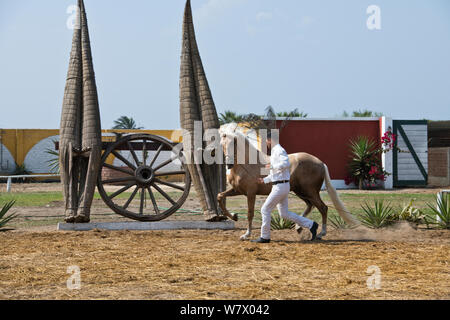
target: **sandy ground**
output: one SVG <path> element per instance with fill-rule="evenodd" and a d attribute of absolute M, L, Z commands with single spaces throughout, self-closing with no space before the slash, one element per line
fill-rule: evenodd
<path fill-rule="evenodd" d="M 301 241 L 293 230 L 274 231 L 271 244 L 258 245 L 237 240 L 244 230 L 222 231 L 168 231 L 136 232 L 130 231 L 48 232 L 33 232 L 21 231 L 0 233 L 1 246 L 0 251 L 0 299 L 7 299 L 450 299 L 450 272 L 449 263 L 450 243 L 449 230 L 417 230 L 404 223 L 382 231 L 358 230 L 331 231 L 325 240 L 314 242 L 307 241 L 309 234 L 305 232 Z M 67 285 L 70 275 L 67 270 L 71 265 L 80 267 L 81 290 L 68 290 Z M 368 289 L 367 282 L 371 275 L 367 271 L 370 266 L 377 266 L 381 273 L 381 289 Z"/>
<path fill-rule="evenodd" d="M 20 208 L 21 214 L 54 217 L 55 221 L 30 227 L 25 224 L 15 230 L 0 233 L 0 299 L 450 299 L 450 231 L 419 228 L 404 222 L 381 230 L 371 230 L 360 227 L 352 230 L 330 230 L 324 241 L 308 242 L 310 235 L 306 230 L 300 238 L 293 230 L 272 231 L 272 243 L 261 245 L 239 241 L 239 236 L 245 232 L 246 220 L 241 218 L 233 231 L 110 231 L 68 232 L 55 231 L 57 222 L 61 221 L 61 203 L 55 202 L 45 207 Z M 109 214 L 99 199 L 93 205 L 93 221 L 124 221 L 120 216 Z M 78 266 L 80 270 L 81 289 L 71 291 L 66 284 L 71 276 L 67 271 L 70 266 Z M 380 271 L 380 289 L 370 289 L 367 284 L 374 276 L 367 269 L 375 265 Z M 41 185 L 22 185 L 24 191 L 54 191 L 59 189 L 59 184 Z M 204 219 L 197 212 L 179 212 L 168 219 Z M 188 211 L 198 211 L 198 202 L 191 194 L 183 208 Z M 245 209 L 245 201 L 239 199 L 228 202 L 232 209 Z M 417 189 L 410 193 L 424 192 L 437 193 L 435 189 Z M 258 237 L 260 223 L 256 221 L 253 237 Z"/>

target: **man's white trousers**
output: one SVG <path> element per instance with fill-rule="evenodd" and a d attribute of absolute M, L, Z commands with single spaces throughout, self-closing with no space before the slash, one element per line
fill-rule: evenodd
<path fill-rule="evenodd" d="M 261 237 L 265 239 L 270 239 L 271 223 L 271 214 L 276 207 L 280 215 L 284 219 L 289 220 L 293 222 L 302 227 L 310 229 L 313 225 L 313 221 L 297 214 L 293 212 L 288 211 L 288 197 L 290 190 L 290 183 L 285 183 L 281 184 L 273 185 L 272 190 L 261 209 L 262 220 L 261 233 Z"/>

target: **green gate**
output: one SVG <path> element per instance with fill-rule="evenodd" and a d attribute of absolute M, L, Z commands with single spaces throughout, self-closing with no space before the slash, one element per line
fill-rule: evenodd
<path fill-rule="evenodd" d="M 393 132 L 397 137 L 393 154 L 393 181 L 394 187 L 415 186 L 423 186 L 427 185 L 428 175 L 428 122 L 425 120 L 393 120 Z"/>

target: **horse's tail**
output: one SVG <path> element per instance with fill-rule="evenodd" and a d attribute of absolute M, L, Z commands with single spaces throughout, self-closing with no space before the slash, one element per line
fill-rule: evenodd
<path fill-rule="evenodd" d="M 354 217 L 346 208 L 342 201 L 341 201 L 335 188 L 332 186 L 328 168 L 324 163 L 325 175 L 325 182 L 327 191 L 332 201 L 335 208 L 338 212 L 340 216 L 344 219 L 344 221 L 351 225 L 357 225 L 360 223 Z"/>

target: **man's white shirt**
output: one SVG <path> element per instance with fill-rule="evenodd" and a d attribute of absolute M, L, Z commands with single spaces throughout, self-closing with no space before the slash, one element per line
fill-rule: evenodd
<path fill-rule="evenodd" d="M 290 164 L 288 155 L 286 151 L 282 148 L 280 144 L 276 144 L 271 150 L 270 163 L 270 174 L 264 178 L 264 183 L 267 184 L 272 182 L 279 181 L 290 180 Z"/>

